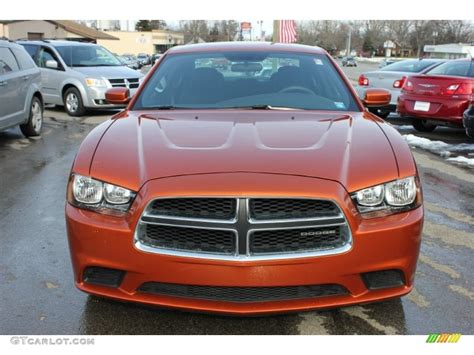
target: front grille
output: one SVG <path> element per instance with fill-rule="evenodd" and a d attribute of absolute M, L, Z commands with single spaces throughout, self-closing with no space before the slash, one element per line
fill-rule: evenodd
<path fill-rule="evenodd" d="M 240 198 L 200 197 L 183 197 L 179 198 L 160 198 L 150 202 L 140 219 L 135 236 L 135 244 L 138 249 L 163 254 L 232 260 L 287 258 L 339 253 L 349 250 L 351 246 L 351 235 L 346 219 L 337 205 L 332 201 L 313 199 Z"/>
<path fill-rule="evenodd" d="M 249 240 L 249 250 L 252 255 L 276 253 L 301 252 L 315 250 L 325 250 L 338 248 L 343 246 L 347 241 L 347 228 L 343 226 L 336 226 L 332 227 L 322 227 L 294 229 L 268 230 L 257 231 L 252 233 Z"/>
<path fill-rule="evenodd" d="M 108 79 L 112 87 L 126 87 L 132 89 L 138 88 L 139 86 L 139 78 L 129 78 L 125 79 Z"/>
<path fill-rule="evenodd" d="M 325 200 L 297 199 L 249 199 L 249 209 L 251 218 L 255 220 L 295 219 L 314 218 L 336 216 L 339 214 L 339 210 L 333 202 Z"/>
<path fill-rule="evenodd" d="M 334 284 L 320 285 L 298 286 L 266 287 L 239 287 L 217 286 L 207 286 L 185 285 L 164 283 L 152 282 L 148 282 L 141 285 L 138 291 L 141 292 L 164 296 L 178 297 L 207 300 L 244 303 L 253 302 L 279 301 L 304 299 L 308 299 L 327 296 L 344 295 L 348 294 L 347 289 L 340 285 Z"/>
<path fill-rule="evenodd" d="M 208 219 L 225 220 L 229 220 L 235 217 L 236 213 L 236 206 L 237 200 L 229 198 L 174 198 L 170 199 L 160 199 L 153 201 L 148 210 L 148 213 L 152 215 L 157 215 L 187 218 Z"/>
<path fill-rule="evenodd" d="M 233 254 L 236 252 L 236 240 L 235 233 L 231 231 L 176 227 L 150 224 L 146 224 L 141 230 L 141 234 L 139 238 L 142 242 L 152 247 L 186 251 L 191 250 L 195 252 Z"/>

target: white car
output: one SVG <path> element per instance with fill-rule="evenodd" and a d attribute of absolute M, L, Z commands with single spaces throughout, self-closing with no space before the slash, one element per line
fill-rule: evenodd
<path fill-rule="evenodd" d="M 356 88 L 357 93 L 362 100 L 365 96 L 365 91 L 369 88 L 379 88 L 388 90 L 391 94 L 391 100 L 390 105 L 382 107 L 372 107 L 368 110 L 382 118 L 386 118 L 391 112 L 395 112 L 397 103 L 398 97 L 407 77 L 416 74 L 422 74 L 444 62 L 443 60 L 435 59 L 411 59 L 393 63 L 375 71 L 368 72 L 361 75 L 358 80 L 358 85 Z"/>

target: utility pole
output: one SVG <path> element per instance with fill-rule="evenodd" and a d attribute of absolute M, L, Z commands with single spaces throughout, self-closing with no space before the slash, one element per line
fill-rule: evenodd
<path fill-rule="evenodd" d="M 280 40 L 279 35 L 280 21 L 278 20 L 274 20 L 273 27 L 273 43 L 279 43 Z"/>
<path fill-rule="evenodd" d="M 352 31 L 350 27 L 349 26 L 349 31 L 348 36 L 346 52 L 346 56 L 350 56 L 351 52 L 351 33 Z"/>

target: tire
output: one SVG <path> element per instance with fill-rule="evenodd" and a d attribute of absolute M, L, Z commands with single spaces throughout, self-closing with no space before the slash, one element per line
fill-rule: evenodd
<path fill-rule="evenodd" d="M 25 124 L 20 124 L 20 129 L 25 137 L 40 136 L 43 123 L 43 106 L 41 101 L 38 97 L 34 96 L 32 99 L 30 106 L 28 120 Z"/>
<path fill-rule="evenodd" d="M 78 89 L 73 87 L 67 89 L 63 97 L 64 107 L 69 116 L 78 117 L 83 116 L 86 112 L 83 102 L 82 97 Z"/>
<path fill-rule="evenodd" d="M 374 114 L 383 119 L 385 119 L 390 115 L 390 111 L 383 110 L 379 109 L 369 108 L 369 112 L 373 113 Z"/>
<path fill-rule="evenodd" d="M 412 124 L 415 129 L 416 130 L 420 132 L 431 132 L 435 130 L 436 129 L 436 125 L 428 123 L 427 122 L 426 120 L 418 119 L 413 119 L 412 122 Z"/>

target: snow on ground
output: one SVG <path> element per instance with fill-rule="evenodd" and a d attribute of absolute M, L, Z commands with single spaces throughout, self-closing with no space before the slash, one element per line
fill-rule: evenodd
<path fill-rule="evenodd" d="M 471 157 L 474 153 L 474 144 L 463 143 L 461 144 L 450 144 L 440 141 L 435 141 L 425 138 L 421 137 L 411 134 L 405 134 L 404 137 L 410 146 L 420 148 L 429 151 L 442 157 L 447 159 L 447 161 L 453 162 L 465 166 L 474 167 L 474 158 L 469 158 L 464 156 L 458 154 L 465 154 Z"/>
<path fill-rule="evenodd" d="M 451 158 L 447 158 L 448 161 L 459 163 L 463 165 L 467 165 L 473 167 L 474 167 L 474 158 L 469 158 L 462 156 L 456 156 L 458 157 Z"/>

